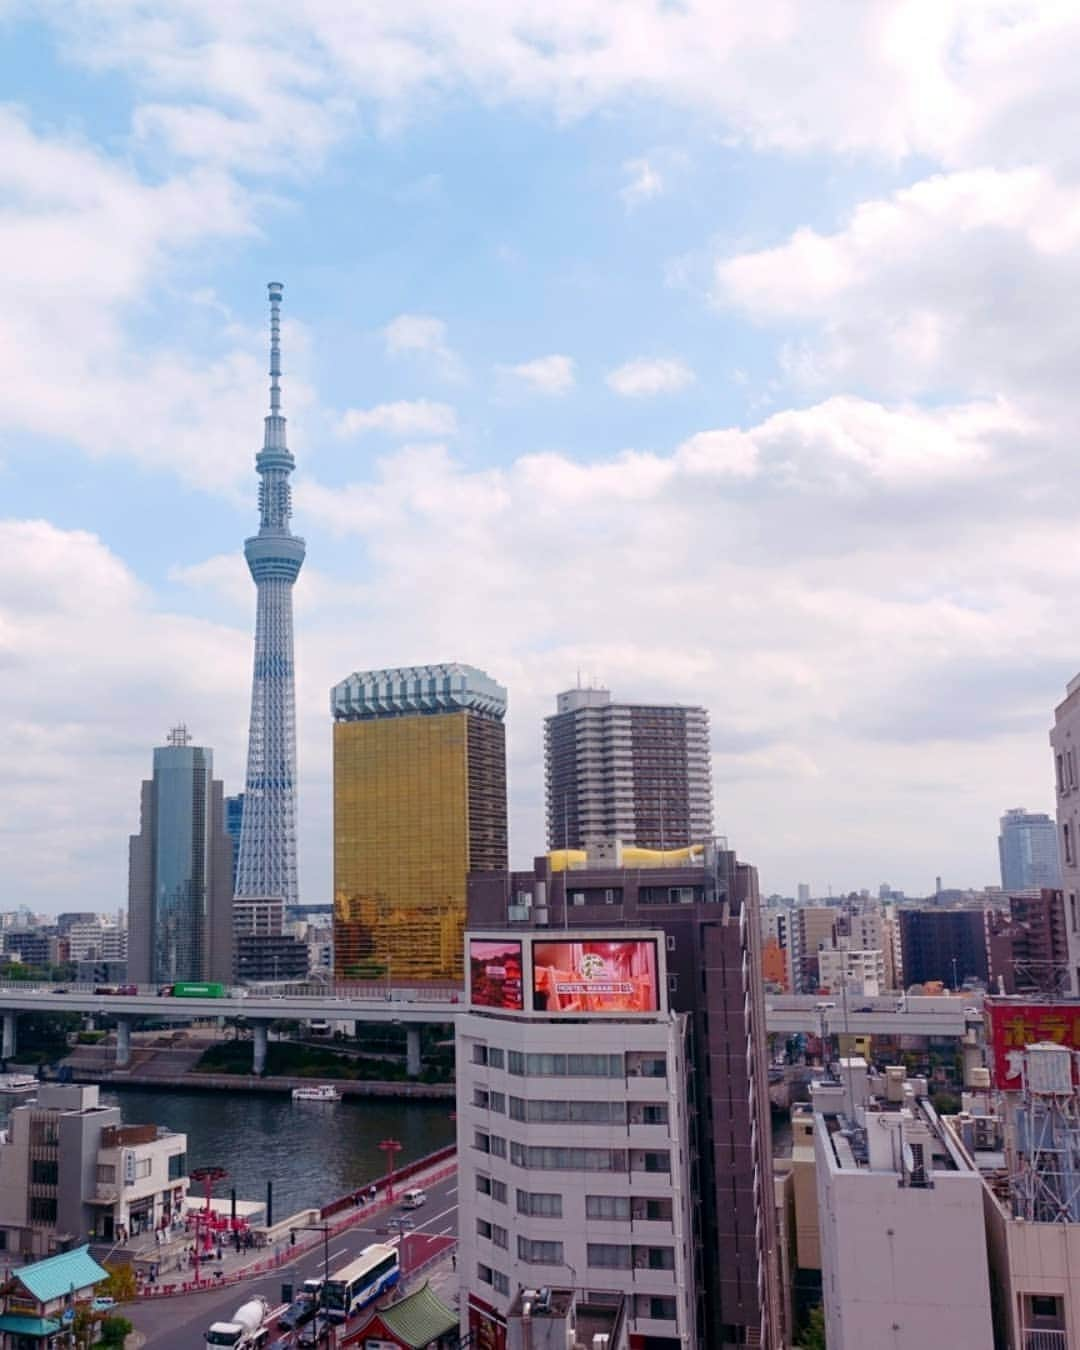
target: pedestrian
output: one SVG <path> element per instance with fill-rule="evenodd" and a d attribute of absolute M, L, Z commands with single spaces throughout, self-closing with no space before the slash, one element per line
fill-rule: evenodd
<path fill-rule="evenodd" d="M 369 1188 L 369 1202 L 374 1203 L 377 1193 L 377 1187 L 373 1182 Z"/>
<path fill-rule="evenodd" d="M 452 1270 L 456 1271 L 457 1260 L 456 1249 L 452 1251 Z"/>

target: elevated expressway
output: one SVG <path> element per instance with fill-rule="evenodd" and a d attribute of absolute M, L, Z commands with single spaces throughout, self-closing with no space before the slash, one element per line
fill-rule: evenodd
<path fill-rule="evenodd" d="M 17 1013 L 74 1012 L 112 1017 L 117 1022 L 117 1066 L 123 1068 L 130 1062 L 130 1031 L 134 1020 L 157 1018 L 173 1021 L 242 1018 L 252 1025 L 254 1038 L 253 1067 L 257 1074 L 265 1069 L 269 1024 L 275 1020 L 389 1022 L 407 1026 L 407 1067 L 411 1076 L 420 1074 L 420 1025 L 452 1022 L 464 1005 L 462 993 L 446 989 L 377 986 L 337 991 L 309 987 L 283 994 L 253 988 L 232 990 L 220 998 L 158 996 L 156 989 L 142 989 L 136 994 L 95 993 L 92 986 L 70 986 L 61 991 L 56 986 L 17 983 L 0 985 L 1 1057 L 6 1061 L 17 1053 Z M 894 995 L 872 998 L 848 997 L 846 1007 L 839 995 L 771 995 L 766 997 L 766 1022 L 768 1033 L 903 1035 L 962 1038 L 969 1028 L 982 1026 L 981 994 L 939 997 Z"/>

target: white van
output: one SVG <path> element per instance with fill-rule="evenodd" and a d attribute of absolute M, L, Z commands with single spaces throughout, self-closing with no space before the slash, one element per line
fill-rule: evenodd
<path fill-rule="evenodd" d="M 423 1190 L 418 1188 L 405 1190 L 402 1201 L 402 1207 L 408 1209 L 415 1209 L 426 1203 L 427 1196 Z"/>

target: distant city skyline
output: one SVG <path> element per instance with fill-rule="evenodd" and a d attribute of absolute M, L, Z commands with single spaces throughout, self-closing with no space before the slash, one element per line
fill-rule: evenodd
<path fill-rule="evenodd" d="M 239 543 L 252 533 L 252 462 L 264 400 L 264 282 L 283 279 L 296 520 L 313 549 L 294 588 L 300 898 L 331 896 L 331 769 L 324 691 L 345 671 L 457 659 L 498 673 L 513 699 L 507 732 L 512 858 L 525 867 L 544 844 L 542 719 L 579 670 L 630 700 L 698 704 L 710 710 L 715 828 L 757 863 L 765 892 L 874 887 L 883 876 L 911 895 L 990 882 L 997 872 L 993 823 L 1010 800 L 1050 812 L 1054 786 L 1046 739 L 1060 691 L 1080 668 L 1073 613 L 1080 577 L 1075 536 L 1073 322 L 1079 196 L 1068 133 L 1080 94 L 1066 55 L 1080 38 L 1080 15 L 1063 6 L 897 7 L 895 24 L 872 6 L 710 5 L 598 5 L 360 6 L 260 2 L 15 7 L 4 26 L 0 159 L 5 387 L 0 596 L 0 723 L 5 735 L 0 868 L 16 905 L 113 909 L 123 898 L 134 783 L 159 732 L 182 717 L 199 730 L 231 795 L 244 789 L 251 681 L 252 587 Z"/>

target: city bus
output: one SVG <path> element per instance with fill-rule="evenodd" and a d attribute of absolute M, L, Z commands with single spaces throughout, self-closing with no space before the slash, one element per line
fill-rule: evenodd
<path fill-rule="evenodd" d="M 364 1249 L 360 1256 L 327 1278 L 322 1291 L 322 1311 L 329 1320 L 340 1323 L 347 1320 L 368 1303 L 397 1284 L 400 1274 L 398 1251 L 396 1247 L 382 1244 L 372 1244 Z"/>

